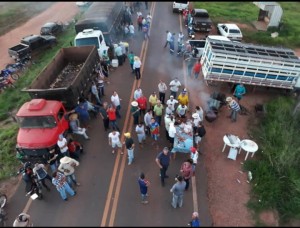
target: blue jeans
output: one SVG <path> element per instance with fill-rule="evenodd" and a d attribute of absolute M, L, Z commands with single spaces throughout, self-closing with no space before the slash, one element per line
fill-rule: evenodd
<path fill-rule="evenodd" d="M 74 182 L 74 184 L 78 183 L 76 181 L 75 173 L 74 173 L 70 175 L 68 175 L 66 176 L 68 184 L 69 184 L 71 187 Z"/>
<path fill-rule="evenodd" d="M 131 164 L 134 158 L 134 149 L 127 149 L 128 155 L 128 164 Z"/>
<path fill-rule="evenodd" d="M 196 71 L 194 74 L 196 80 L 199 76 L 200 72 L 197 73 Z"/>
<path fill-rule="evenodd" d="M 67 195 L 66 192 L 72 196 L 76 195 L 75 194 L 74 190 L 70 187 L 70 186 L 67 182 L 58 190 L 63 200 L 67 199 Z"/>
<path fill-rule="evenodd" d="M 57 169 L 57 163 L 56 162 L 50 165 L 50 167 L 53 174 Z"/>
<path fill-rule="evenodd" d="M 173 193 L 172 203 L 171 203 L 174 208 L 177 208 L 177 204 L 179 207 L 182 207 L 183 203 L 183 195 L 176 195 Z"/>
<path fill-rule="evenodd" d="M 120 131 L 119 127 L 117 125 L 116 120 L 111 121 L 113 120 L 108 121 L 111 123 L 112 128 L 118 131 Z"/>
<path fill-rule="evenodd" d="M 146 201 L 147 195 L 148 194 L 141 194 L 142 201 Z"/>

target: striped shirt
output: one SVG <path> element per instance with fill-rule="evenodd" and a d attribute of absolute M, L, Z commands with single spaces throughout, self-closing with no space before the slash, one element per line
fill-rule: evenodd
<path fill-rule="evenodd" d="M 65 179 L 64 181 L 63 179 L 65 176 L 65 175 L 59 172 L 57 172 L 57 176 L 54 178 L 52 178 L 52 182 L 56 187 L 58 191 L 63 188 L 66 183 L 67 183 Z"/>
<path fill-rule="evenodd" d="M 240 107 L 238 103 L 234 100 L 232 100 L 232 102 L 230 104 L 230 108 L 233 110 L 238 112 L 239 110 L 240 112 Z"/>

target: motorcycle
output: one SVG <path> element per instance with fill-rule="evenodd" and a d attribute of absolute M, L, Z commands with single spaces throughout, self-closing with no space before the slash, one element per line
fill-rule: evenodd
<path fill-rule="evenodd" d="M 6 213 L 4 209 L 4 208 L 7 202 L 7 196 L 5 194 L 1 194 L 0 197 L 0 225 L 1 227 L 5 227 L 6 226 L 6 222 L 4 222 L 8 219 L 6 217 Z"/>
<path fill-rule="evenodd" d="M 34 201 L 36 198 L 40 200 L 43 199 L 42 187 L 40 181 L 39 181 L 37 176 L 35 174 L 34 175 L 32 169 L 31 164 L 30 162 L 26 162 L 23 167 L 20 168 L 18 172 L 18 174 L 22 173 L 22 178 L 24 181 L 26 185 L 25 188 L 26 196 L 30 195 L 30 196 Z"/>

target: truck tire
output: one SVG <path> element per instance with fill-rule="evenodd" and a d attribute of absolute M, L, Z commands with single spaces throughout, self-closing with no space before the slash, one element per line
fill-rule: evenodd
<path fill-rule="evenodd" d="M 18 80 L 19 79 L 19 75 L 17 73 L 13 73 L 12 75 L 11 73 L 11 78 L 14 80 Z"/>

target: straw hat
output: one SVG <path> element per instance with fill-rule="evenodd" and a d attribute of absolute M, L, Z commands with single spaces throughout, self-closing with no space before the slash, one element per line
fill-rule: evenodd
<path fill-rule="evenodd" d="M 232 101 L 232 97 L 227 97 L 226 100 L 226 102 L 231 102 Z"/>
<path fill-rule="evenodd" d="M 132 101 L 131 104 L 133 107 L 137 107 L 138 106 L 138 102 L 134 101 Z"/>
<path fill-rule="evenodd" d="M 60 159 L 60 163 L 65 164 L 70 163 L 72 161 L 70 157 L 66 156 L 64 156 L 64 157 Z"/>
<path fill-rule="evenodd" d="M 132 137 L 131 136 L 130 132 L 126 132 L 128 133 L 124 133 L 124 136 L 130 138 L 128 137 Z"/>
<path fill-rule="evenodd" d="M 192 118 L 199 118 L 199 114 L 198 113 L 194 113 L 193 115 L 192 113 Z"/>
<path fill-rule="evenodd" d="M 74 114 L 71 114 L 69 118 L 70 120 L 74 120 L 78 119 L 78 114 L 76 113 L 72 113 Z"/>

